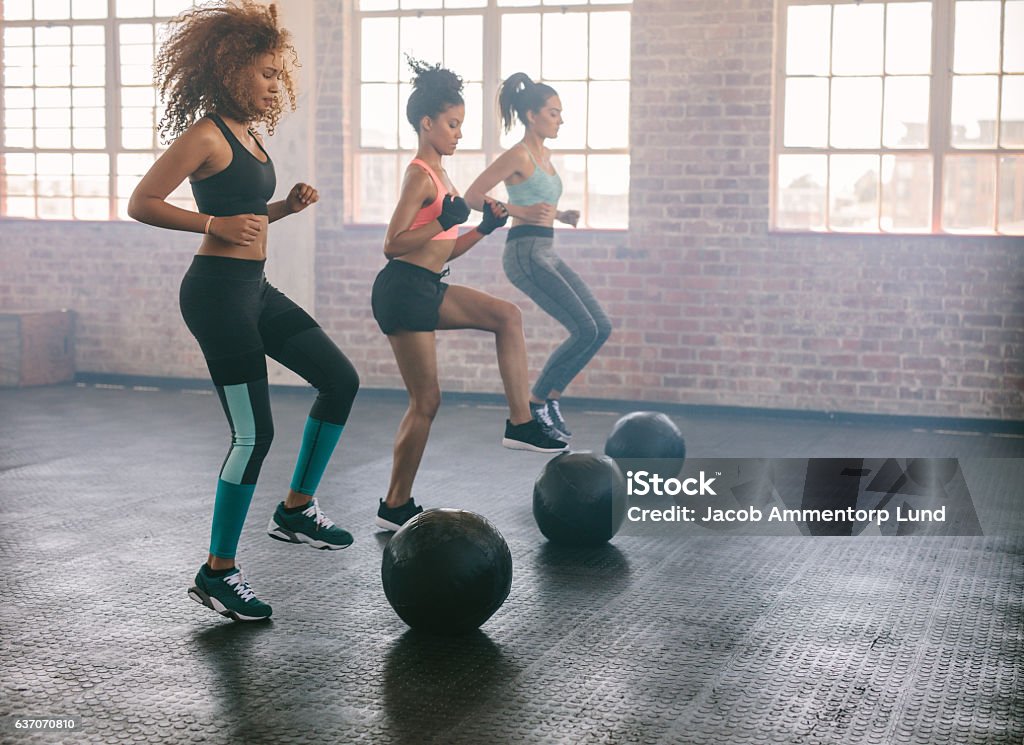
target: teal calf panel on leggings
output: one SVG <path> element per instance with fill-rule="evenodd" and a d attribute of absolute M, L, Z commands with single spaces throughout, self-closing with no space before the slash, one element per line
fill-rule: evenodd
<path fill-rule="evenodd" d="M 309 417 L 304 428 L 303 438 L 291 485 L 292 490 L 306 495 L 313 496 L 344 428 L 343 425 L 334 424 Z"/>
<path fill-rule="evenodd" d="M 216 493 L 211 536 L 210 553 L 217 557 L 230 559 L 235 557 L 238 541 L 256 485 L 234 484 L 219 478 Z"/>

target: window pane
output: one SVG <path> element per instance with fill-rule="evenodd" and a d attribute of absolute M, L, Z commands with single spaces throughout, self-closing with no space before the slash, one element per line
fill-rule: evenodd
<path fill-rule="evenodd" d="M 587 15 L 582 13 L 548 13 L 543 16 L 542 50 L 542 75 L 544 79 L 570 79 L 581 80 L 587 77 L 588 45 Z"/>
<path fill-rule="evenodd" d="M 6 202 L 7 206 L 7 215 L 13 217 L 24 217 L 33 218 L 36 216 L 35 205 L 35 197 L 9 197 Z"/>
<path fill-rule="evenodd" d="M 35 135 L 35 141 L 36 147 L 46 149 L 63 149 L 70 148 L 71 144 L 71 134 L 70 129 L 55 129 L 37 128 Z"/>
<path fill-rule="evenodd" d="M 485 7 L 487 4 L 487 0 L 444 0 L 444 8 L 458 8 Z"/>
<path fill-rule="evenodd" d="M 589 89 L 588 134 L 588 148 L 628 148 L 629 82 L 592 82 Z"/>
<path fill-rule="evenodd" d="M 4 67 L 4 74 L 3 81 L 5 87 L 26 87 L 33 85 L 33 68 L 29 67 Z"/>
<path fill-rule="evenodd" d="M 45 179 L 49 185 L 45 191 L 41 189 L 40 193 L 48 195 L 59 195 L 70 194 L 70 178 L 72 171 L 72 156 L 68 154 L 38 154 L 36 160 L 36 172 L 41 185 Z M 66 186 L 61 187 L 66 181 Z"/>
<path fill-rule="evenodd" d="M 360 142 L 361 147 L 382 147 L 393 148 L 397 147 L 398 107 L 397 86 L 390 84 L 362 84 L 361 89 L 360 112 L 361 127 Z"/>
<path fill-rule="evenodd" d="M 4 105 L 6 109 L 24 108 L 28 109 L 33 107 L 35 98 L 33 89 L 15 89 L 9 88 L 3 91 L 4 95 Z"/>
<path fill-rule="evenodd" d="M 856 4 L 836 6 L 834 11 L 832 71 L 833 75 L 866 75 L 882 73 L 883 45 L 883 5 Z"/>
<path fill-rule="evenodd" d="M 888 3 L 886 21 L 886 72 L 890 74 L 928 74 L 931 70 L 931 3 L 921 2 L 917 3 Z"/>
<path fill-rule="evenodd" d="M 785 147 L 825 147 L 828 141 L 828 80 L 824 78 L 788 78 L 785 85 L 784 142 Z"/>
<path fill-rule="evenodd" d="M 142 129 L 140 128 L 122 128 L 121 133 L 122 147 L 128 150 L 150 150 L 155 149 L 157 145 L 155 133 L 151 128 Z"/>
<path fill-rule="evenodd" d="M 619 80 L 628 79 L 630 72 L 630 28 L 631 18 L 629 12 L 590 13 L 590 41 L 589 45 L 590 63 L 590 77 L 594 79 Z"/>
<path fill-rule="evenodd" d="M 445 158 L 444 167 L 448 174 L 452 184 L 460 194 L 465 194 L 466 190 L 485 168 L 485 161 L 483 153 L 465 153 L 457 152 L 454 157 Z M 481 217 L 481 213 L 473 212 L 468 220 L 466 225 L 475 225 Z"/>
<path fill-rule="evenodd" d="M 878 231 L 879 157 L 874 155 L 834 155 L 830 157 L 829 188 L 829 227 L 839 230 Z"/>
<path fill-rule="evenodd" d="M 586 170 L 586 156 L 577 154 L 560 155 L 555 151 L 551 156 L 551 161 L 562 182 L 563 189 L 559 204 L 560 209 L 569 210 L 579 210 L 583 213 L 586 202 L 587 175 Z M 589 215 L 581 213 L 581 219 L 578 225 L 582 227 L 589 224 Z M 562 224 L 555 222 L 556 226 Z"/>
<path fill-rule="evenodd" d="M 463 95 L 465 102 L 466 117 L 462 126 L 462 138 L 459 143 L 459 149 L 481 149 L 483 125 L 482 118 L 483 111 L 482 92 L 482 83 L 469 83 L 464 86 Z"/>
<path fill-rule="evenodd" d="M 1024 234 L 1024 157 L 1017 156 L 1000 157 L 999 169 L 1000 183 L 999 208 L 999 232 L 1019 235 Z"/>
<path fill-rule="evenodd" d="M 466 80 L 482 81 L 483 77 L 483 18 L 477 15 L 467 16 L 448 16 L 444 20 L 444 65 L 455 71 Z"/>
<path fill-rule="evenodd" d="M 926 77 L 886 77 L 885 82 L 885 95 L 883 133 L 883 144 L 887 147 L 910 148 L 924 148 L 928 146 L 929 92 L 930 79 Z"/>
<path fill-rule="evenodd" d="M 82 26 L 75 26 L 73 30 L 73 43 L 77 46 L 95 46 L 102 47 L 105 43 L 106 34 L 103 26 Z"/>
<path fill-rule="evenodd" d="M 35 178 L 32 176 L 11 176 L 4 177 L 5 193 L 10 196 L 33 196 L 35 193 Z"/>
<path fill-rule="evenodd" d="M 32 0 L 5 0 L 4 7 L 4 18 L 10 20 L 32 20 Z"/>
<path fill-rule="evenodd" d="M 40 89 L 36 91 L 36 106 L 40 108 L 63 108 L 71 106 L 71 93 L 69 88 L 52 88 L 50 89 Z"/>
<path fill-rule="evenodd" d="M 588 227 L 618 229 L 625 228 L 628 222 L 629 170 L 629 157 L 624 155 L 592 155 L 587 158 L 588 213 L 587 218 Z"/>
<path fill-rule="evenodd" d="M 109 218 L 109 200 L 107 197 L 97 198 L 88 198 L 76 197 L 73 201 L 73 215 L 75 219 L 94 220 L 105 220 Z"/>
<path fill-rule="evenodd" d="M 1008 72 L 1024 72 L 1024 45 L 1021 41 L 1024 37 L 1024 0 L 1008 0 L 1005 5 L 1004 22 L 1003 71 Z"/>
<path fill-rule="evenodd" d="M 943 228 L 950 231 L 971 231 L 988 232 L 993 230 L 996 166 L 996 158 L 992 156 L 947 156 L 944 162 Z"/>
<path fill-rule="evenodd" d="M 363 18 L 361 29 L 361 77 L 362 81 L 383 82 L 398 82 L 399 66 L 398 37 L 398 20 L 393 18 Z"/>
<path fill-rule="evenodd" d="M 996 143 L 995 123 L 997 116 L 998 77 L 994 76 L 954 76 L 952 90 L 951 115 L 951 142 L 954 147 L 994 147 Z"/>
<path fill-rule="evenodd" d="M 425 16 L 423 17 L 403 17 L 400 21 L 400 52 L 432 64 L 442 61 L 443 51 L 443 19 L 438 16 Z M 402 68 L 399 74 L 400 80 L 412 80 L 413 74 L 406 65 L 404 55 L 401 59 Z M 457 69 L 453 71 L 461 75 Z"/>
<path fill-rule="evenodd" d="M 141 17 L 153 16 L 153 0 L 117 0 L 116 7 L 116 15 L 118 18 Z"/>
<path fill-rule="evenodd" d="M 45 20 L 68 19 L 70 16 L 70 0 L 35 0 L 35 18 L 38 20 Z"/>
<path fill-rule="evenodd" d="M 434 9 L 441 8 L 442 4 L 441 0 L 400 0 L 400 7 L 403 9 Z"/>
<path fill-rule="evenodd" d="M 7 128 L 24 128 L 31 129 L 34 125 L 34 118 L 32 109 L 4 109 L 4 126 Z"/>
<path fill-rule="evenodd" d="M 830 126 L 830 141 L 833 147 L 866 148 L 878 148 L 881 140 L 881 78 L 833 78 L 832 83 L 832 92 Z"/>
<path fill-rule="evenodd" d="M 829 69 L 830 5 L 813 5 L 811 6 L 792 6 L 787 9 L 786 70 L 787 75 L 828 75 Z"/>
<path fill-rule="evenodd" d="M 539 0 L 497 0 L 497 6 L 510 7 L 534 6 L 539 4 Z"/>
<path fill-rule="evenodd" d="M 8 174 L 23 175 L 34 175 L 36 172 L 36 156 L 32 153 L 7 153 L 3 155 L 4 169 Z"/>
<path fill-rule="evenodd" d="M 827 174 L 826 157 L 817 155 L 782 155 L 778 158 L 777 181 L 777 204 L 776 217 L 777 227 L 785 229 L 823 229 L 825 225 L 825 206 Z"/>
<path fill-rule="evenodd" d="M 118 34 L 118 39 L 120 44 L 152 44 L 154 41 L 154 32 L 152 24 L 126 23 L 119 25 Z"/>
<path fill-rule="evenodd" d="M 166 16 L 175 16 L 193 6 L 192 0 L 156 0 L 154 10 L 154 14 L 161 17 Z"/>
<path fill-rule="evenodd" d="M 410 125 L 406 117 L 407 105 L 408 100 L 413 90 L 411 84 L 403 83 L 398 86 L 398 104 L 400 120 L 398 124 L 398 149 L 414 151 L 418 148 L 418 137 L 414 127 Z"/>
<path fill-rule="evenodd" d="M 72 0 L 72 17 L 76 19 L 86 19 L 107 18 L 107 4 L 106 0 Z"/>
<path fill-rule="evenodd" d="M 1024 148 L 1024 76 L 1004 76 L 1002 82 L 1002 95 L 1000 144 L 1004 147 Z"/>
<path fill-rule="evenodd" d="M 4 136 L 4 141 L 6 146 L 12 148 L 32 148 L 34 140 L 34 130 L 30 129 L 5 129 Z"/>
<path fill-rule="evenodd" d="M 396 203 L 399 189 L 397 156 L 390 154 L 361 154 L 358 159 L 359 165 L 359 193 L 358 218 L 361 222 L 376 223 L 388 223 Z"/>
<path fill-rule="evenodd" d="M 540 74 L 540 47 L 541 43 L 540 14 L 516 14 L 504 16 L 502 20 L 501 74 L 503 80 L 516 72 L 524 72 L 536 80 Z"/>
<path fill-rule="evenodd" d="M 558 146 L 564 148 L 582 148 L 586 147 L 588 101 L 587 84 L 583 82 L 547 81 L 550 86 L 556 90 L 562 103 L 564 122 L 559 131 Z M 522 129 L 520 128 L 518 137 L 522 138 Z"/>
<path fill-rule="evenodd" d="M 123 107 L 153 107 L 156 103 L 156 97 L 155 88 L 149 87 L 132 87 L 121 89 L 121 102 Z"/>
<path fill-rule="evenodd" d="M 5 47 L 3 50 L 3 64 L 7 67 L 18 67 L 31 68 L 34 63 L 34 56 L 32 48 L 28 47 Z"/>
<path fill-rule="evenodd" d="M 369 11 L 377 11 L 394 10 L 398 8 L 398 4 L 397 0 L 360 0 L 359 6 L 360 10 Z"/>
<path fill-rule="evenodd" d="M 99 128 L 77 128 L 73 130 L 73 139 L 72 143 L 75 148 L 100 150 L 106 148 L 106 133 L 105 129 Z"/>
<path fill-rule="evenodd" d="M 49 198 L 40 196 L 37 200 L 37 205 L 38 217 L 44 219 L 70 219 L 73 217 L 72 200 L 68 197 Z"/>
<path fill-rule="evenodd" d="M 932 159 L 928 156 L 883 155 L 882 160 L 882 186 L 881 229 L 888 231 L 914 231 L 929 232 L 931 227 L 932 181 Z"/>
<path fill-rule="evenodd" d="M 961 1 L 956 2 L 954 50 L 954 72 L 965 73 L 997 72 L 999 68 L 999 57 L 1000 3 L 994 0 L 972 0 L 968 2 Z"/>
<path fill-rule="evenodd" d="M 155 159 L 153 154 L 117 154 L 117 196 L 127 199 L 131 195 L 141 178 L 152 165 Z"/>
<path fill-rule="evenodd" d="M 34 28 L 36 46 L 56 46 L 65 47 L 69 45 L 71 39 L 70 28 L 67 26 L 48 26 Z"/>

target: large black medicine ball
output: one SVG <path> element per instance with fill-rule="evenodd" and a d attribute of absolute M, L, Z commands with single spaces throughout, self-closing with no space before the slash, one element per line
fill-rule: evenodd
<path fill-rule="evenodd" d="M 539 529 L 551 542 L 577 546 L 598 545 L 606 542 L 615 535 L 624 520 L 626 508 L 626 488 L 624 476 L 611 458 L 587 452 L 562 453 L 546 464 L 536 480 L 533 495 L 533 513 Z"/>
<path fill-rule="evenodd" d="M 452 509 L 433 509 L 421 513 L 410 520 L 389 540 L 383 553 L 381 572 L 386 597 L 396 612 L 410 627 L 444 635 L 464 634 L 478 628 L 498 610 L 509 594 L 512 581 L 512 559 L 507 543 L 499 531 L 484 518 L 472 512 Z"/>
<path fill-rule="evenodd" d="M 644 470 L 666 479 L 678 476 L 685 462 L 686 450 L 684 439 L 679 429 L 669 417 L 660 412 L 638 411 L 629 413 L 618 420 L 606 441 L 604 453 L 616 461 L 622 472 Z"/>

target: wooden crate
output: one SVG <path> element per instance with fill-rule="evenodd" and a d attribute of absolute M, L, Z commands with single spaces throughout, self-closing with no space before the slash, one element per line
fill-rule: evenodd
<path fill-rule="evenodd" d="M 74 312 L 67 310 L 45 311 L 0 311 L 0 387 L 17 387 L 52 384 L 71 381 L 75 375 L 74 358 Z"/>

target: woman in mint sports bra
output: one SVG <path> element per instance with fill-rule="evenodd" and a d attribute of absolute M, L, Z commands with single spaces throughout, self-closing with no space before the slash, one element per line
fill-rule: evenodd
<path fill-rule="evenodd" d="M 543 140 L 556 137 L 562 123 L 560 98 L 549 85 L 534 82 L 522 72 L 509 76 L 500 89 L 499 104 L 505 131 L 512 129 L 514 113 L 526 130 L 522 141 L 507 151 L 486 169 L 467 190 L 466 202 L 475 209 L 480 209 L 488 192 L 503 180 L 509 195 L 507 209 L 514 222 L 508 233 L 503 258 L 504 269 L 510 281 L 570 331 L 569 338 L 552 353 L 532 389 L 530 407 L 535 419 L 563 440 L 573 435 L 560 412 L 559 400 L 565 389 L 593 357 L 610 335 L 611 325 L 607 316 L 583 280 L 559 258 L 553 249 L 553 222 L 557 220 L 575 227 L 579 218 L 578 210 L 556 210 L 563 186 L 550 161 L 550 153 Z"/>

